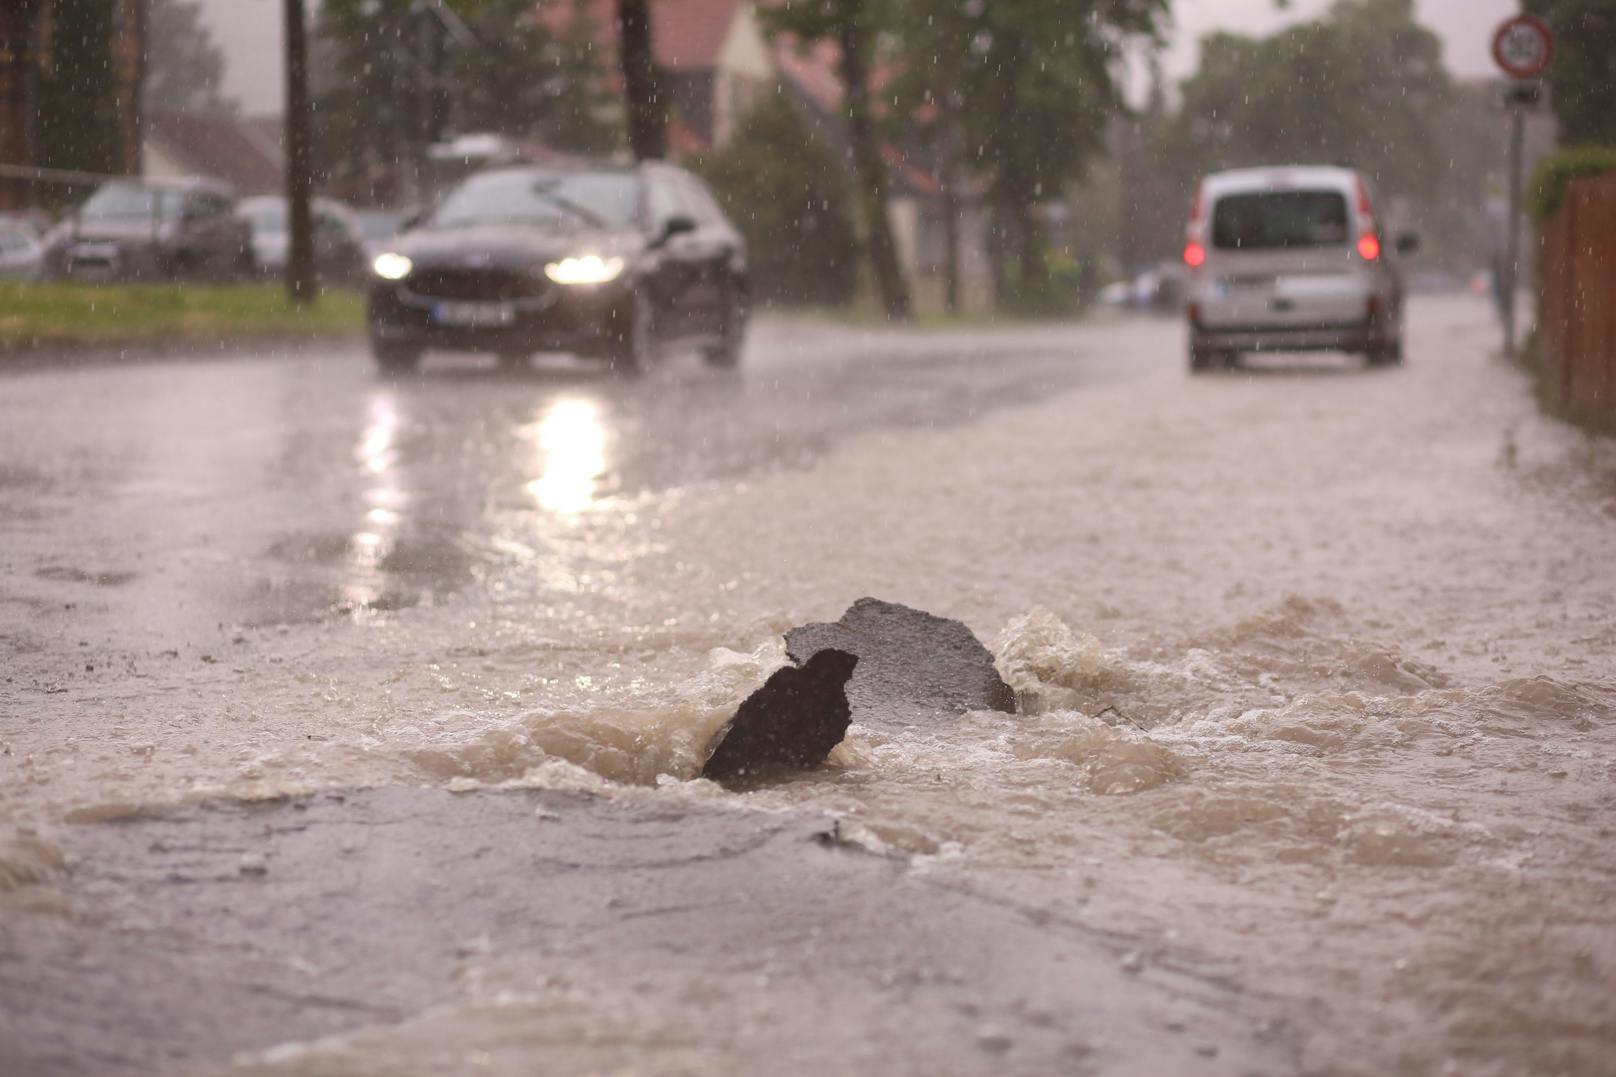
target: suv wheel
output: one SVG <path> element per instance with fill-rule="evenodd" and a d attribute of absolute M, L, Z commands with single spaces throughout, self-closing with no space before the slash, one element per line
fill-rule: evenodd
<path fill-rule="evenodd" d="M 630 299 L 627 309 L 619 316 L 619 336 L 613 343 L 610 358 L 612 370 L 622 376 L 637 377 L 648 373 L 656 364 L 660 356 L 661 345 L 658 338 L 653 305 L 647 298 L 637 293 Z"/>
<path fill-rule="evenodd" d="M 748 316 L 747 307 L 739 287 L 731 291 L 718 341 L 704 350 L 704 357 L 707 364 L 716 368 L 733 369 L 739 364 L 742 354 Z"/>
<path fill-rule="evenodd" d="M 371 347 L 373 356 L 378 368 L 382 373 L 392 375 L 406 374 L 412 372 L 418 365 L 422 355 L 422 348 L 412 344 L 372 340 Z"/>

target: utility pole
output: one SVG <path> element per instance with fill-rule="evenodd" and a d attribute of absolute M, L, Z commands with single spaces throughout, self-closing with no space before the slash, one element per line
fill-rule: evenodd
<path fill-rule="evenodd" d="M 146 47 L 146 0 L 118 0 L 112 52 L 116 76 L 116 87 L 119 121 L 119 150 L 121 170 L 131 176 L 143 175 L 143 95 Z"/>
<path fill-rule="evenodd" d="M 293 302 L 300 305 L 314 302 L 317 297 L 317 283 L 313 254 L 312 218 L 310 208 L 312 180 L 312 154 L 307 82 L 307 48 L 304 0 L 284 0 L 286 97 L 285 105 L 286 194 L 288 206 L 289 245 L 285 281 L 286 291 Z"/>
<path fill-rule="evenodd" d="M 620 38 L 620 60 L 624 81 L 631 149 L 636 160 L 659 159 L 665 156 L 665 110 L 658 91 L 649 0 L 616 0 Z"/>

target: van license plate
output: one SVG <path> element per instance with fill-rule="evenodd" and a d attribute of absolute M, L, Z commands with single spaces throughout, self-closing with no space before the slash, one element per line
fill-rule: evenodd
<path fill-rule="evenodd" d="M 469 328 L 497 328 L 513 325 L 515 318 L 515 308 L 507 303 L 459 302 L 436 303 L 432 309 L 432 321 L 439 325 Z"/>

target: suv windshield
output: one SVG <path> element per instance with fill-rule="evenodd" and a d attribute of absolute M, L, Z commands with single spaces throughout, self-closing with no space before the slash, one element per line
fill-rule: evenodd
<path fill-rule="evenodd" d="M 442 228 L 494 223 L 517 223 L 548 227 L 571 227 L 628 228 L 638 217 L 639 179 L 630 172 L 562 172 L 548 173 L 523 170 L 492 173 L 471 177 L 454 190 L 433 215 L 432 224 Z"/>
<path fill-rule="evenodd" d="M 1223 250 L 1255 250 L 1310 247 L 1345 244 L 1348 238 L 1346 198 L 1339 192 L 1324 190 L 1258 192 L 1226 195 L 1216 201 L 1212 223 L 1212 240 L 1215 248 Z"/>
<path fill-rule="evenodd" d="M 87 219 L 149 219 L 154 217 L 167 218 L 178 215 L 181 199 L 180 191 L 123 183 L 112 183 L 102 187 L 84 203 L 79 212 L 80 216 Z"/>

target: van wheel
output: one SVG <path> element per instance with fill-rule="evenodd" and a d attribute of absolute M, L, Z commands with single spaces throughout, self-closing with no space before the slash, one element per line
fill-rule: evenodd
<path fill-rule="evenodd" d="M 1372 345 L 1367 353 L 1367 362 L 1370 367 L 1400 366 L 1403 361 L 1403 350 L 1401 338 Z"/>
<path fill-rule="evenodd" d="M 1192 374 L 1233 367 L 1236 359 L 1234 352 L 1192 345 L 1189 354 L 1189 368 Z"/>

